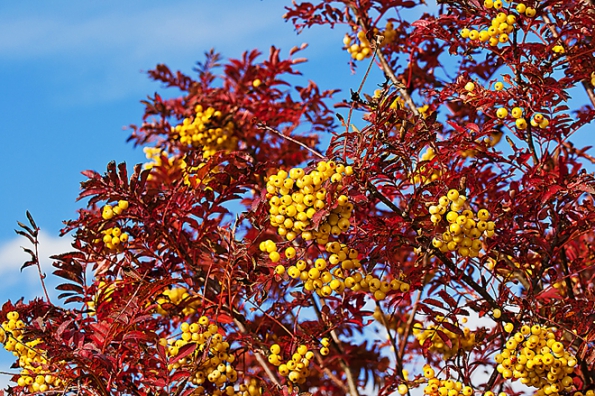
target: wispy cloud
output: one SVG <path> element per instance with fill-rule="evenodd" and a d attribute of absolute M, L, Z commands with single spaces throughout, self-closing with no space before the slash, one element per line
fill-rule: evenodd
<path fill-rule="evenodd" d="M 205 51 L 213 47 L 227 56 L 234 57 L 251 48 L 260 48 L 266 51 L 272 45 L 288 49 L 310 37 L 322 42 L 329 39 L 310 32 L 297 38 L 292 26 L 282 20 L 283 6 L 280 2 L 258 1 L 233 2 L 233 10 L 229 10 L 230 4 L 224 1 L 198 2 L 173 2 L 165 4 L 155 2 L 137 3 L 136 8 L 129 5 L 105 6 L 79 5 L 70 10 L 65 7 L 47 8 L 42 11 L 0 16 L 0 56 L 7 62 L 28 64 L 40 61 L 46 68 L 47 78 L 56 89 L 50 89 L 53 103 L 60 106 L 84 105 L 109 102 L 130 97 L 145 97 L 150 83 L 140 70 L 147 70 L 158 63 L 165 63 L 176 69 L 190 70 Z"/>
<path fill-rule="evenodd" d="M 28 267 L 21 272 L 20 267 L 31 257 L 21 249 L 21 246 L 32 248 L 29 241 L 23 237 L 18 237 L 0 244 L 0 275 L 3 287 L 0 292 L 0 297 L 3 301 L 7 299 L 16 300 L 22 297 L 31 298 L 41 294 L 38 271 L 35 267 Z M 39 254 L 41 266 L 43 271 L 50 276 L 52 269 L 52 263 L 49 257 L 56 254 L 66 252 L 72 250 L 71 243 L 71 238 L 67 236 L 63 238 L 52 236 L 42 231 L 39 235 Z"/>

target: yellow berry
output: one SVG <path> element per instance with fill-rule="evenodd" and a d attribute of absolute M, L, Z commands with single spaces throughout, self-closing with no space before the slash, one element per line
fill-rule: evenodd
<path fill-rule="evenodd" d="M 464 88 L 469 92 L 472 92 L 475 88 L 475 84 L 473 82 L 469 82 L 467 83 L 466 84 Z"/>
<path fill-rule="evenodd" d="M 515 122 L 515 124 L 517 128 L 522 130 L 526 129 L 528 125 L 527 126 L 527 121 L 523 118 L 518 118 Z"/>
<path fill-rule="evenodd" d="M 508 110 L 506 108 L 502 107 L 498 109 L 496 113 L 497 117 L 501 119 L 507 117 L 508 114 Z"/>
<path fill-rule="evenodd" d="M 275 273 L 279 275 L 283 275 L 284 274 L 286 270 L 284 266 L 280 264 L 275 267 Z"/>
<path fill-rule="evenodd" d="M 521 3 L 519 3 L 516 7 L 517 12 L 521 14 L 524 14 L 527 8 L 525 4 Z"/>
<path fill-rule="evenodd" d="M 495 319 L 499 319 L 501 317 L 502 313 L 500 309 L 497 308 L 492 311 L 493 316 Z"/>
<path fill-rule="evenodd" d="M 494 86 L 495 90 L 498 91 L 499 91 L 503 90 L 504 87 L 502 82 L 496 82 Z"/>
<path fill-rule="evenodd" d="M 469 38 L 470 32 L 470 30 L 466 28 L 465 28 L 460 31 L 460 34 L 463 39 L 464 38 Z"/>

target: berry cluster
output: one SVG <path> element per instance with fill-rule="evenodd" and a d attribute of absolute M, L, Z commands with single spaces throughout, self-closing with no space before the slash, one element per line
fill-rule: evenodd
<path fill-rule="evenodd" d="M 539 325 L 523 325 L 518 332 L 514 333 L 507 341 L 502 352 L 496 355 L 495 359 L 498 364 L 497 371 L 506 379 L 519 379 L 523 384 L 539 388 L 535 394 L 539 396 L 552 395 L 569 391 L 573 384 L 571 375 L 574 371 L 577 361 L 573 354 L 567 351 L 562 343 L 556 338 L 555 329 Z M 505 327 L 506 332 L 511 333 L 515 327 L 508 323 Z"/>
<path fill-rule="evenodd" d="M 163 291 L 162 296 L 158 298 L 156 302 L 157 304 L 156 313 L 166 316 L 170 314 L 171 305 L 176 306 L 183 305 L 182 313 L 185 317 L 194 314 L 201 305 L 200 300 L 195 300 L 187 301 L 192 298 L 185 287 L 175 287 L 174 288 Z"/>
<path fill-rule="evenodd" d="M 512 14 L 507 14 L 503 12 L 500 12 L 492 19 L 490 28 L 479 30 L 474 29 L 470 30 L 466 28 L 461 30 L 461 37 L 479 41 L 480 42 L 487 42 L 492 46 L 496 46 L 500 43 L 505 43 L 509 41 L 509 34 L 514 30 L 516 22 L 516 16 Z M 491 0 L 487 0 L 483 3 L 493 5 Z M 500 6 L 501 2 L 497 1 Z"/>
<path fill-rule="evenodd" d="M 42 342 L 40 339 L 34 339 L 30 341 L 24 341 L 24 337 L 25 323 L 19 319 L 19 315 L 17 311 L 12 311 L 7 314 L 7 321 L 3 322 L 0 328 L 0 342 L 3 343 L 6 350 L 12 352 L 18 359 L 18 364 L 22 369 L 19 377 L 17 381 L 18 386 L 27 387 L 29 393 L 46 392 L 51 389 L 59 388 L 64 384 L 62 380 L 48 373 L 44 373 L 44 366 L 48 366 L 48 361 L 41 351 L 35 347 Z"/>
<path fill-rule="evenodd" d="M 251 378 L 245 382 L 247 383 L 239 385 L 239 392 L 236 393 L 236 395 L 241 396 L 262 396 L 262 388 L 259 384 L 258 380 L 255 378 Z"/>
<path fill-rule="evenodd" d="M 451 379 L 445 380 L 436 378 L 434 370 L 428 365 L 423 366 L 423 373 L 425 378 L 429 380 L 424 390 L 424 394 L 430 396 L 472 396 L 474 393 L 473 387 L 463 385 L 460 381 L 455 381 Z"/>
<path fill-rule="evenodd" d="M 277 275 L 282 275 L 286 272 L 293 279 L 298 278 L 303 281 L 303 291 L 308 292 L 315 292 L 321 297 L 328 297 L 334 292 L 340 295 L 347 287 L 353 291 L 364 291 L 373 294 L 376 300 L 383 300 L 390 290 L 404 292 L 409 291 L 409 284 L 396 279 L 390 280 L 386 277 L 380 278 L 372 274 L 365 274 L 362 269 L 358 251 L 338 242 L 334 241 L 326 243 L 324 250 L 330 255 L 326 259 L 321 257 L 313 261 L 304 259 L 300 259 L 287 268 L 279 263 L 274 270 Z M 268 239 L 260 244 L 261 250 L 269 252 L 270 261 L 276 262 L 280 260 L 280 255 L 277 251 L 276 243 Z M 285 257 L 292 260 L 296 255 L 295 247 L 291 246 L 285 250 Z"/>
<path fill-rule="evenodd" d="M 476 213 L 469 209 L 462 209 L 465 207 L 467 200 L 466 196 L 460 195 L 457 190 L 451 189 L 446 196 L 441 196 L 437 205 L 431 205 L 428 209 L 431 216 L 431 220 L 434 225 L 440 225 L 443 221 L 443 215 L 448 225 L 447 229 L 439 236 L 433 238 L 432 245 L 444 253 L 451 251 L 456 251 L 461 257 L 478 257 L 479 253 L 482 248 L 482 237 L 492 237 L 494 234 L 495 222 L 489 221 L 490 215 L 488 209 L 481 209 Z"/>
<path fill-rule="evenodd" d="M 102 240 L 105 248 L 111 251 L 120 252 L 124 250 L 128 242 L 129 236 L 126 232 L 122 232 L 119 227 L 113 227 L 102 231 L 103 236 Z"/>
<path fill-rule="evenodd" d="M 301 168 L 292 168 L 289 173 L 283 170 L 269 177 L 266 185 L 270 207 L 270 224 L 277 229 L 278 234 L 291 242 L 299 236 L 306 241 L 313 240 L 320 244 L 326 244 L 331 235 L 336 237 L 345 232 L 349 229 L 353 208 L 346 195 L 329 197 L 325 185 L 329 182 L 338 184 L 338 189 L 343 187 L 340 184 L 344 177 L 354 174 L 351 166 L 346 166 L 330 161 L 320 161 L 314 170 L 307 173 Z M 317 212 L 328 207 L 329 202 L 331 206 L 329 216 L 320 223 L 317 229 L 311 230 L 311 220 Z"/>
<path fill-rule="evenodd" d="M 365 32 L 359 31 L 356 36 L 359 43 L 352 43 L 353 39 L 348 35 L 346 34 L 343 40 L 343 44 L 344 44 L 348 53 L 350 53 L 351 57 L 356 60 L 361 61 L 368 58 L 372 55 L 372 49 L 370 43 L 366 37 Z"/>
<path fill-rule="evenodd" d="M 123 213 L 128 209 L 129 205 L 128 201 L 124 200 L 120 200 L 116 205 L 110 205 L 108 204 L 103 207 L 101 211 L 103 220 L 110 220 L 119 215 Z"/>
<path fill-rule="evenodd" d="M 237 379 L 237 373 L 232 364 L 235 360 L 235 356 L 229 352 L 229 343 L 224 341 L 217 325 L 211 322 L 206 316 L 201 316 L 196 323 L 181 323 L 182 334 L 179 339 L 161 339 L 160 343 L 166 348 L 168 357 L 172 358 L 175 362 L 168 365 L 168 370 L 180 370 L 191 369 L 193 374 L 190 380 L 193 384 L 197 385 L 196 394 L 213 394 L 217 390 L 228 395 L 236 395 L 233 384 Z M 183 358 L 175 360 L 176 356 L 180 353 L 180 349 L 188 344 L 197 344 L 194 352 Z"/>
<path fill-rule="evenodd" d="M 237 146 L 238 139 L 235 135 L 235 127 L 232 121 L 226 119 L 221 111 L 215 110 L 212 106 L 204 110 L 202 105 L 198 105 L 194 108 L 196 113 L 193 119 L 189 118 L 184 119 L 182 123 L 172 128 L 171 132 L 174 138 L 177 139 L 184 145 L 202 149 L 203 158 L 209 158 L 218 151 L 229 151 L 234 150 Z"/>
<path fill-rule="evenodd" d="M 361 61 L 372 56 L 373 52 L 372 46 L 366 36 L 365 32 L 359 31 L 354 38 L 347 34 L 344 37 L 343 41 L 344 47 L 354 60 Z M 373 29 L 373 37 L 382 36 L 379 43 L 380 47 L 392 44 L 396 41 L 397 31 L 394 30 L 394 26 L 392 22 L 388 21 L 384 30 L 380 31 L 377 27 Z"/>
<path fill-rule="evenodd" d="M 509 34 L 514 31 L 517 20 L 517 16 L 511 13 L 506 13 L 501 10 L 491 21 L 490 26 L 485 29 L 478 30 L 465 28 L 461 30 L 460 34 L 462 38 L 469 39 L 473 41 L 488 42 L 490 46 L 496 46 L 500 43 L 505 43 L 509 41 Z M 523 14 L 527 17 L 531 18 L 535 16 L 536 10 L 531 7 L 526 7 L 522 2 L 515 7 L 519 15 Z M 484 7 L 488 9 L 503 10 L 503 2 L 500 0 L 484 0 Z"/>
<path fill-rule="evenodd" d="M 277 367 L 278 371 L 281 376 L 286 377 L 293 383 L 303 384 L 308 376 L 310 372 L 308 368 L 312 359 L 314 358 L 314 353 L 309 350 L 308 346 L 303 344 L 299 346 L 291 358 L 284 362 L 284 360 L 281 356 L 281 347 L 277 344 L 275 344 L 270 347 L 270 354 L 268 358 L 269 363 Z M 323 348 L 321 348 L 321 354 L 324 355 L 328 354 L 328 346 L 329 342 L 326 338 L 322 340 L 323 342 Z M 323 351 L 324 347 L 327 349 Z"/>
<path fill-rule="evenodd" d="M 458 324 L 454 323 L 443 317 L 439 316 L 436 318 L 437 324 L 432 323 L 429 327 L 425 328 L 417 322 L 413 327 L 413 333 L 421 346 L 429 342 L 428 350 L 439 354 L 443 356 L 444 360 L 456 355 L 461 350 L 468 351 L 472 350 L 475 345 L 475 334 L 470 329 L 466 327 L 462 329 L 463 335 L 455 333 L 442 326 L 442 323 L 447 323 L 458 328 Z M 448 337 L 451 342 L 451 348 L 446 344 L 438 332 L 440 332 Z"/>
<path fill-rule="evenodd" d="M 510 110 L 510 115 L 515 121 L 515 125 L 518 129 L 523 130 L 527 128 L 527 121 L 524 117 L 523 110 L 519 107 L 515 107 Z M 540 113 L 534 113 L 530 121 L 532 127 L 538 127 L 542 129 L 547 128 L 549 124 L 549 120 L 544 116 Z M 504 107 L 499 107 L 496 112 L 496 116 L 501 119 L 504 119 L 508 117 L 509 113 L 508 109 Z"/>
<path fill-rule="evenodd" d="M 412 179 L 413 183 L 418 184 L 427 184 L 434 181 L 438 180 L 442 174 L 442 170 L 431 167 L 425 165 L 418 166 Z M 429 147 L 420 157 L 420 161 L 431 161 L 436 155 L 436 154 L 433 148 Z"/>

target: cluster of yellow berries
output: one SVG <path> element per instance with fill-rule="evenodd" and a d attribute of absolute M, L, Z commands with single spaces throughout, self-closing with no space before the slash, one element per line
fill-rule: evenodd
<path fill-rule="evenodd" d="M 189 118 L 184 119 L 182 123 L 172 128 L 171 133 L 177 139 L 184 145 L 202 149 L 203 158 L 209 158 L 218 151 L 229 151 L 234 150 L 237 146 L 238 139 L 235 135 L 235 127 L 232 121 L 226 120 L 221 111 L 215 110 L 212 106 L 204 110 L 202 105 L 198 105 L 194 108 L 196 113 L 193 119 Z"/>
<path fill-rule="evenodd" d="M 353 59 L 360 61 L 370 57 L 372 54 L 372 50 L 371 45 L 369 41 L 366 37 L 365 32 L 359 31 L 356 36 L 358 42 L 352 44 L 352 38 L 346 34 L 343 40 L 343 44 L 345 45 L 347 51 Z"/>
<path fill-rule="evenodd" d="M 187 301 L 192 297 L 185 287 L 175 287 L 171 289 L 166 289 L 156 301 L 157 305 L 156 312 L 164 316 L 169 314 L 171 305 L 175 306 L 184 305 L 182 312 L 183 316 L 188 316 L 194 314 L 200 306 L 201 304 L 200 300 L 194 300 L 188 303 Z"/>
<path fill-rule="evenodd" d="M 316 230 L 310 230 L 311 220 L 317 212 L 327 207 L 327 190 L 323 187 L 327 181 L 338 184 L 338 189 L 342 187 L 341 182 L 344 176 L 351 176 L 354 168 L 330 161 L 320 161 L 315 169 L 306 174 L 302 168 L 293 168 L 288 172 L 281 170 L 268 178 L 266 187 L 270 206 L 270 224 L 277 229 L 278 234 L 290 242 L 300 236 L 306 241 L 313 240 L 320 244 L 326 244 L 331 235 L 336 237 L 348 230 L 351 224 L 349 219 L 352 215 L 353 207 L 345 194 L 334 198 L 336 205 L 325 220 L 321 222 Z"/>
<path fill-rule="evenodd" d="M 182 333 L 179 339 L 161 339 L 160 344 L 166 347 L 167 355 L 174 360 L 179 353 L 181 348 L 188 344 L 197 344 L 194 352 L 168 365 L 169 370 L 191 368 L 193 373 L 190 381 L 197 386 L 196 393 L 201 394 L 208 392 L 212 395 L 214 390 L 222 391 L 232 395 L 236 394 L 232 384 L 237 380 L 237 373 L 232 364 L 235 360 L 235 356 L 229 352 L 229 343 L 224 341 L 217 325 L 213 323 L 205 316 L 201 316 L 196 323 L 181 323 L 181 329 Z"/>
<path fill-rule="evenodd" d="M 412 179 L 413 182 L 417 184 L 426 184 L 438 180 L 442 174 L 442 170 L 433 168 L 428 169 L 426 165 L 421 165 L 416 169 L 415 174 Z M 436 155 L 436 154 L 433 148 L 429 147 L 420 157 L 420 161 L 431 161 Z"/>
<path fill-rule="evenodd" d="M 460 34 L 463 38 L 481 42 L 488 42 L 490 46 L 496 46 L 500 43 L 505 43 L 509 41 L 509 34 L 514 31 L 517 18 L 514 14 L 502 12 L 499 12 L 492 20 L 490 26 L 486 29 L 479 30 L 465 28 L 461 30 Z M 534 8 L 525 6 L 521 3 L 516 6 L 516 11 L 521 15 L 523 14 L 530 18 L 535 16 L 536 12 Z M 491 9 L 501 10 L 503 7 L 503 2 L 500 0 L 484 0 L 484 8 Z"/>
<path fill-rule="evenodd" d="M 510 116 L 515 119 L 515 124 L 518 129 L 523 130 L 527 128 L 527 120 L 523 116 L 523 110 L 519 107 L 514 107 L 510 112 Z M 530 121 L 532 127 L 538 127 L 543 129 L 548 127 L 549 121 L 543 114 L 539 113 L 534 113 Z M 501 119 L 508 117 L 509 113 L 505 107 L 499 107 L 496 112 L 496 116 Z"/>
<path fill-rule="evenodd" d="M 110 220 L 119 215 L 123 213 L 128 209 L 129 205 L 128 201 L 124 200 L 120 200 L 116 205 L 106 205 L 102 208 L 101 212 L 103 220 Z"/>
<path fill-rule="evenodd" d="M 506 379 L 519 379 L 523 384 L 539 388 L 535 394 L 539 396 L 551 395 L 555 396 L 563 392 L 569 391 L 573 384 L 571 375 L 574 371 L 577 361 L 574 355 L 567 351 L 562 343 L 556 338 L 555 329 L 535 324 L 534 326 L 524 325 L 508 339 L 502 352 L 496 355 L 495 359 L 498 364 L 497 371 Z M 512 333 L 514 326 L 508 322 L 504 327 L 507 332 Z"/>
<path fill-rule="evenodd" d="M 496 17 L 492 19 L 490 27 L 479 31 L 475 29 L 471 30 L 467 28 L 462 29 L 460 33 L 461 37 L 475 41 L 476 40 L 480 42 L 487 42 L 492 46 L 496 46 L 500 43 L 505 43 L 509 41 L 509 35 L 514 29 L 516 21 L 516 16 L 511 14 L 507 14 L 503 12 L 499 12 Z M 486 0 L 485 4 L 490 0 Z"/>
<path fill-rule="evenodd" d="M 239 385 L 239 392 L 236 393 L 236 395 L 241 396 L 262 396 L 262 388 L 256 378 L 251 378 L 245 382 L 247 383 Z M 212 394 L 215 395 L 215 393 Z"/>
<path fill-rule="evenodd" d="M 446 380 L 440 379 L 435 377 L 435 371 L 428 365 L 423 366 L 423 373 L 425 378 L 429 380 L 424 390 L 424 394 L 430 396 L 471 396 L 475 393 L 473 388 L 465 385 L 458 381 L 455 381 L 451 379 Z"/>
<path fill-rule="evenodd" d="M 445 322 L 457 327 L 459 324 L 455 324 L 443 317 L 439 316 L 436 319 L 438 323 L 432 324 L 425 329 L 421 324 L 417 323 L 413 326 L 413 333 L 420 345 L 424 345 L 430 339 L 429 351 L 442 355 L 445 361 L 455 355 L 461 350 L 468 351 L 472 350 L 475 345 L 475 334 L 469 328 L 465 327 L 462 329 L 463 335 L 457 334 L 449 330 L 440 324 Z M 441 337 L 438 331 L 446 335 L 451 341 L 452 347 L 448 346 Z"/>
<path fill-rule="evenodd" d="M 364 31 L 359 31 L 356 35 L 356 42 L 352 42 L 355 40 L 351 36 L 347 34 L 344 36 L 343 43 L 347 51 L 354 60 L 361 61 L 372 56 L 373 52 L 372 47 Z M 380 43 L 380 46 L 384 46 L 393 43 L 396 39 L 397 33 L 394 29 L 393 22 L 387 22 L 385 30 L 381 32 L 375 27 L 373 31 L 373 36 L 381 35 L 383 37 Z"/>
<path fill-rule="evenodd" d="M 328 297 L 334 292 L 340 295 L 347 287 L 353 291 L 364 291 L 373 294 L 376 300 L 383 300 L 388 292 L 392 290 L 403 292 L 409 291 L 409 284 L 396 279 L 389 281 L 377 277 L 371 274 L 363 274 L 358 251 L 336 241 L 326 243 L 324 249 L 329 255 L 327 259 L 321 257 L 312 262 L 311 260 L 301 259 L 287 268 L 282 264 L 276 265 L 275 274 L 282 275 L 286 272 L 291 278 L 303 280 L 303 290 L 307 292 L 315 292 L 321 297 Z M 274 242 L 267 240 L 260 244 L 260 249 L 267 252 L 270 247 L 269 257 L 274 262 L 278 261 L 280 257 Z M 291 246 L 285 250 L 285 256 L 289 259 L 295 258 L 296 253 L 295 248 Z"/>
<path fill-rule="evenodd" d="M 428 209 L 431 216 L 431 222 L 438 226 L 443 220 L 443 215 L 448 224 L 448 228 L 438 237 L 434 237 L 432 241 L 432 245 L 444 253 L 451 251 L 456 251 L 461 257 L 478 257 L 479 253 L 482 248 L 482 237 L 492 237 L 494 234 L 495 222 L 489 221 L 490 215 L 488 209 L 481 209 L 476 213 L 469 209 L 462 210 L 468 199 L 464 196 L 459 194 L 458 190 L 450 189 L 446 196 L 441 196 L 437 205 L 431 205 Z"/>
<path fill-rule="evenodd" d="M 27 387 L 30 393 L 44 392 L 60 387 L 64 384 L 62 380 L 48 373 L 43 372 L 43 366 L 47 367 L 48 361 L 39 350 L 35 348 L 42 341 L 38 338 L 31 341 L 24 341 L 24 333 L 25 325 L 23 321 L 19 319 L 19 315 L 17 311 L 12 311 L 7 314 L 7 320 L 3 322 L 0 328 L 0 342 L 3 343 L 6 350 L 11 352 L 19 359 L 18 362 L 22 370 L 17 381 L 18 386 Z"/>
<path fill-rule="evenodd" d="M 123 250 L 126 246 L 129 238 L 129 236 L 126 232 L 122 232 L 119 227 L 113 227 L 102 231 L 103 236 L 102 240 L 106 249 L 119 252 Z"/>
<path fill-rule="evenodd" d="M 314 356 L 314 352 L 309 350 L 308 346 L 303 344 L 299 346 L 291 358 L 284 362 L 281 356 L 281 347 L 277 344 L 273 344 L 270 348 L 270 355 L 268 356 L 268 360 L 272 365 L 276 366 L 278 371 L 281 376 L 286 377 L 293 383 L 303 384 L 310 373 L 309 368 L 310 363 Z M 323 346 L 320 351 L 323 356 L 328 355 L 329 351 L 328 347 L 329 343 L 328 338 L 324 338 L 322 341 Z"/>

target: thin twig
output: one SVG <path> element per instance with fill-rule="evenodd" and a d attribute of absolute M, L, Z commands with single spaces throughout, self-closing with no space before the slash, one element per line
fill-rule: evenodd
<path fill-rule="evenodd" d="M 405 348 L 407 343 L 407 339 L 410 333 L 418 306 L 420 301 L 422 292 L 420 290 L 417 295 L 416 300 L 411 310 L 411 312 L 405 327 L 403 335 L 403 341 L 400 345 L 399 355 L 403 358 Z"/>
<path fill-rule="evenodd" d="M 366 71 L 358 88 L 357 92 L 358 98 L 361 94 L 364 84 L 368 77 L 379 47 L 378 41 L 377 40 L 375 47 L 373 55 L 369 63 Z M 351 120 L 354 108 L 354 105 L 352 104 L 349 111 L 346 125 L 346 136 L 344 140 L 343 152 L 342 156 L 344 163 L 346 160 L 347 140 L 347 135 L 349 132 L 349 128 L 351 124 Z"/>
<path fill-rule="evenodd" d="M 406 88 L 397 78 L 381 50 L 378 44 L 376 50 L 377 55 L 382 67 L 383 72 L 387 75 L 406 103 L 416 117 L 421 116 Z M 354 15 L 359 25 L 364 31 L 369 30 L 368 28 L 359 14 L 358 10 L 355 6 L 351 5 L 349 7 L 351 11 Z"/>
<path fill-rule="evenodd" d="M 260 129 L 264 129 L 275 134 L 280 137 L 287 140 L 299 145 L 312 153 L 322 159 L 327 159 L 324 155 L 293 138 L 287 135 L 282 134 L 281 132 L 277 130 L 262 123 L 260 123 L 255 126 Z"/>
<path fill-rule="evenodd" d="M 39 243 L 38 238 L 37 240 L 37 235 L 35 235 L 34 245 L 35 253 L 35 260 L 39 275 L 43 291 L 49 304 L 51 304 L 50 298 L 44 281 L 45 276 L 43 273 L 39 259 L 38 247 Z M 40 231 L 38 227 L 36 231 Z"/>
<path fill-rule="evenodd" d="M 264 358 L 263 354 L 259 350 L 255 350 L 254 352 L 258 362 L 266 373 L 269 378 L 279 389 L 281 385 L 274 374 L 269 367 L 267 363 Z M 234 322 L 242 334 L 248 334 L 247 330 L 243 323 L 237 319 L 234 318 Z"/>
<path fill-rule="evenodd" d="M 339 357 L 339 363 L 344 371 L 346 376 L 349 389 L 349 394 L 352 396 L 359 396 L 359 392 L 355 380 L 355 378 L 351 369 L 343 357 Z M 333 341 L 334 347 L 344 356 L 344 350 L 342 347 L 341 342 L 337 335 L 335 330 L 331 329 L 329 332 Z M 313 306 L 316 312 L 316 314 L 320 322 L 322 322 L 322 314 L 320 309 L 317 304 L 315 299 L 312 297 Z M 324 303 L 322 300 L 321 302 L 323 305 Z"/>

